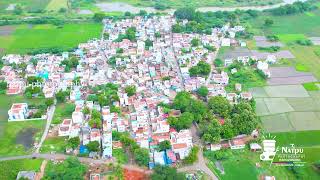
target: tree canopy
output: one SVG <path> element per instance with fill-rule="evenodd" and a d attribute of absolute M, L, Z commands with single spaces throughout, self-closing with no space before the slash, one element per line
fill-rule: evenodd
<path fill-rule="evenodd" d="M 43 179 L 47 180 L 66 179 L 77 179 L 79 180 L 84 179 L 84 174 L 86 173 L 87 169 L 87 168 L 85 165 L 81 164 L 79 160 L 77 158 L 73 157 L 68 157 L 66 160 L 61 163 L 56 164 L 50 163 L 49 164 L 46 169 L 45 172 Z"/>

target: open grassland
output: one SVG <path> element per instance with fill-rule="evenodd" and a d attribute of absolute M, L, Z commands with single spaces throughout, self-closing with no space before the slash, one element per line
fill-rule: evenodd
<path fill-rule="evenodd" d="M 49 4 L 47 5 L 46 10 L 51 11 L 58 11 L 62 8 L 68 9 L 68 0 L 51 0 Z"/>
<path fill-rule="evenodd" d="M 27 149 L 20 143 L 26 138 L 30 141 L 34 140 L 38 140 L 41 137 L 46 121 L 42 120 L 37 121 L 15 122 L 7 122 L 8 117 L 7 113 L 13 103 L 20 103 L 37 104 L 44 103 L 44 99 L 26 99 L 22 96 L 14 96 L 0 95 L 0 140 L 1 145 L 0 152 L 0 156 L 19 155 L 28 153 L 33 149 Z M 24 137 L 24 133 L 29 133 L 25 131 L 29 129 L 33 132 L 29 136 L 31 137 Z M 18 138 L 19 135 L 23 137 Z"/>
<path fill-rule="evenodd" d="M 3 180 L 11 180 L 16 179 L 16 177 L 19 171 L 36 171 L 36 172 L 40 171 L 40 167 L 43 160 L 39 159 L 24 159 L 20 160 L 16 160 L 4 161 L 0 162 L 0 179 Z"/>
<path fill-rule="evenodd" d="M 29 142 L 29 138 L 31 138 L 35 140 L 39 140 L 40 139 L 44 129 L 46 123 L 47 122 L 43 120 L 39 120 L 37 121 L 33 121 L 15 122 L 11 122 L 6 124 L 4 128 L 4 133 L 0 139 L 1 148 L 0 149 L 0 156 L 7 156 L 20 155 L 27 154 L 32 152 L 33 148 L 27 149 L 21 144 L 17 144 L 25 139 Z M 19 135 L 27 129 L 31 129 L 36 131 L 33 132 L 36 134 L 31 134 L 31 137 L 25 137 L 25 136 L 20 137 Z M 30 145 L 33 146 L 33 144 Z"/>
<path fill-rule="evenodd" d="M 310 12 L 309 14 L 304 13 L 286 16 L 273 16 L 267 13 L 264 14 L 256 18 L 249 20 L 249 25 L 256 34 L 264 35 L 275 34 L 303 34 L 309 36 L 319 36 L 320 32 L 320 11 L 319 9 L 311 13 L 314 16 L 310 16 Z M 269 19 L 268 18 L 273 20 L 274 24 L 270 27 L 266 27 L 264 24 L 265 19 Z"/>
<path fill-rule="evenodd" d="M 66 148 L 67 142 L 67 140 L 63 137 L 48 137 L 44 142 L 40 150 L 41 153 L 48 153 L 53 152 L 60 153 L 64 153 Z"/>
<path fill-rule="evenodd" d="M 74 111 L 75 105 L 71 103 L 61 103 L 57 105 L 56 108 L 53 119 L 52 123 L 55 124 L 57 124 L 62 123 L 63 119 L 71 119 L 72 117 L 72 112 Z"/>
<path fill-rule="evenodd" d="M 0 48 L 4 49 L 6 53 L 26 53 L 33 50 L 41 48 L 61 48 L 67 50 L 71 48 L 77 47 L 78 44 L 86 41 L 93 38 L 98 38 L 101 32 L 102 25 L 98 23 L 83 23 L 79 24 L 66 24 L 60 28 L 56 26 L 52 25 L 37 25 L 33 26 L 27 25 L 23 25 L 15 26 L 15 30 L 9 35 L 0 36 L 0 42 L 1 40 Z"/>

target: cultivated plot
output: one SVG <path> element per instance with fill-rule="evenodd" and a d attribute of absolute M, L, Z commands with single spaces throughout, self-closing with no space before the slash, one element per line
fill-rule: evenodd
<path fill-rule="evenodd" d="M 299 131 L 312 130 L 320 130 L 320 120 L 315 112 L 292 112 L 288 114 L 288 118 L 290 121 L 295 130 Z"/>
<path fill-rule="evenodd" d="M 270 67 L 271 77 L 268 81 L 267 81 L 269 85 L 285 85 L 300 84 L 312 82 L 316 82 L 317 80 L 313 75 L 312 73 L 308 72 L 299 72 L 294 69 L 296 68 L 290 67 L 272 67 L 271 69 Z"/>
<path fill-rule="evenodd" d="M 306 91 L 302 85 L 282 85 L 278 86 L 270 86 L 264 87 L 265 90 L 269 97 L 309 97 L 309 95 L 307 91 Z"/>
<path fill-rule="evenodd" d="M 270 114 L 275 114 L 289 112 L 295 111 L 294 110 L 290 105 L 285 98 L 264 98 L 264 101 L 268 110 L 269 110 Z"/>
<path fill-rule="evenodd" d="M 270 113 L 266 105 L 265 104 L 264 99 L 262 98 L 257 98 L 255 99 L 256 103 L 256 114 L 259 116 L 269 115 Z"/>
<path fill-rule="evenodd" d="M 276 114 L 278 115 L 273 115 L 265 116 L 261 117 L 261 120 L 264 127 L 267 132 L 284 132 L 293 131 L 294 129 L 291 124 L 291 123 L 288 119 L 286 115 L 287 114 Z"/>
<path fill-rule="evenodd" d="M 267 93 L 266 92 L 263 87 L 257 87 L 253 88 L 250 88 L 249 90 L 253 95 L 255 98 L 260 98 L 269 97 Z"/>
<path fill-rule="evenodd" d="M 292 106 L 295 111 L 304 112 L 316 111 L 320 111 L 320 102 L 316 100 L 315 99 L 310 97 L 311 98 L 287 98 L 288 103 Z"/>

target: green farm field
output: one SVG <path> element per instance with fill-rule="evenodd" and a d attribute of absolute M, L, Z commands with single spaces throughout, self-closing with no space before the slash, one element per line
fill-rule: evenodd
<path fill-rule="evenodd" d="M 35 49 L 44 48 L 54 48 L 58 47 L 67 50 L 77 47 L 79 43 L 85 42 L 90 39 L 95 38 L 99 38 L 100 32 L 101 34 L 102 24 L 96 23 L 83 23 L 79 24 L 66 24 L 60 28 L 56 26 L 52 25 L 37 25 L 33 26 L 29 25 L 23 25 L 13 26 L 12 33 L 0 36 L 0 41 L 5 43 L 0 43 L 0 48 L 4 50 L 5 53 L 26 53 Z"/>
<path fill-rule="evenodd" d="M 40 167 L 43 160 L 41 159 L 24 159 L 20 160 L 16 160 L 4 161 L 0 162 L 0 179 L 3 180 L 9 180 L 16 179 L 16 177 L 19 171 L 34 171 L 38 172 L 40 171 Z"/>

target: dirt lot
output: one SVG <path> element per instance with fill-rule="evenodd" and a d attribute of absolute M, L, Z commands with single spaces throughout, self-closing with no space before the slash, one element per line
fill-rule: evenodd
<path fill-rule="evenodd" d="M 7 36 L 11 34 L 11 33 L 15 31 L 16 28 L 13 26 L 0 26 L 0 36 Z"/>

